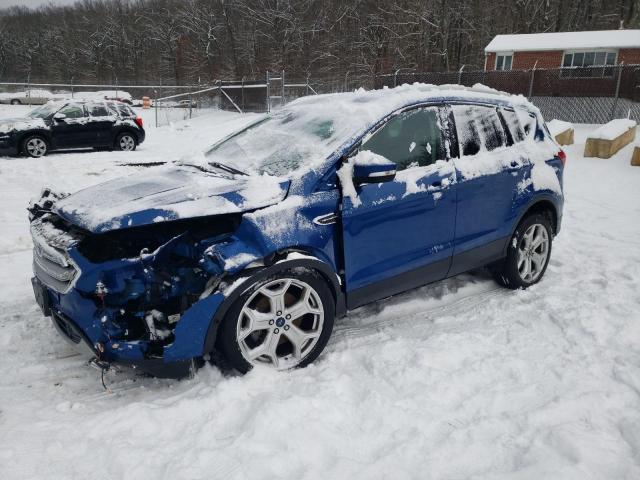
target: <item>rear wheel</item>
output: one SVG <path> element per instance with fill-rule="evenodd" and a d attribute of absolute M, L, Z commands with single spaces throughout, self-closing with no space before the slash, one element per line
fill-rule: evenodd
<path fill-rule="evenodd" d="M 117 150 L 124 151 L 132 151 L 136 149 L 137 143 L 134 135 L 128 132 L 118 134 L 114 145 Z"/>
<path fill-rule="evenodd" d="M 306 366 L 318 357 L 328 342 L 333 327 L 335 312 L 335 300 L 322 276 L 312 270 L 284 270 L 276 275 L 257 282 L 245 293 L 239 297 L 229 310 L 220 328 L 217 344 L 218 349 L 229 366 L 245 374 L 254 366 L 264 366 L 279 370 L 284 370 Z"/>
<path fill-rule="evenodd" d="M 493 269 L 497 282 L 510 289 L 526 288 L 540 281 L 546 270 L 550 258 L 552 243 L 552 229 L 547 217 L 541 214 L 535 214 L 525 218 L 517 227 L 509 244 L 507 256 L 502 264 Z"/>
<path fill-rule="evenodd" d="M 25 138 L 22 143 L 22 151 L 24 154 L 33 158 L 38 158 L 43 156 L 47 154 L 48 150 L 48 145 L 46 141 L 43 137 L 36 135 L 30 135 Z"/>
<path fill-rule="evenodd" d="M 13 105 L 20 105 L 21 103 L 21 101 L 17 99 L 12 99 L 10 103 Z"/>

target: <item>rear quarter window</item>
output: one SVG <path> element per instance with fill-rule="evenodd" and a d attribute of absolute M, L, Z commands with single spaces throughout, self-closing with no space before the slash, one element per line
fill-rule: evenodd
<path fill-rule="evenodd" d="M 500 112 L 504 120 L 505 126 L 508 130 L 514 143 L 522 142 L 525 138 L 525 134 L 521 124 L 518 116 L 514 110 L 509 108 L 501 108 Z"/>

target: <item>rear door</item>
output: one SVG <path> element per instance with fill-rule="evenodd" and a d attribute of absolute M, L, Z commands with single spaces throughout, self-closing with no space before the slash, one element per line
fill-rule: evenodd
<path fill-rule="evenodd" d="M 450 123 L 447 111 L 437 107 L 419 107 L 398 114 L 361 143 L 359 150 L 367 150 L 382 156 L 396 164 L 398 172 L 395 181 L 363 185 L 357 188 L 357 206 L 350 197 L 343 197 L 342 224 L 347 300 L 350 308 L 445 277 L 449 268 L 453 247 L 456 208 L 455 171 L 448 154 L 446 131 Z"/>
<path fill-rule="evenodd" d="M 452 106 L 459 143 L 460 156 L 455 161 L 458 183 L 457 195 L 458 205 L 455 232 L 455 246 L 450 275 L 454 275 L 486 264 L 500 258 L 511 231 L 511 226 L 518 211 L 517 202 L 519 188 L 524 188 L 524 180 L 530 167 L 528 159 L 514 146 L 514 136 L 521 140 L 523 133 L 519 130 L 511 131 L 508 124 L 517 125 L 517 117 L 511 109 L 508 113 L 494 105 L 471 105 L 459 104 Z"/>
<path fill-rule="evenodd" d="M 115 123 L 117 119 L 116 115 L 112 110 L 108 108 L 105 102 L 87 102 L 86 107 L 88 113 L 87 132 L 92 146 L 110 146 L 112 143 L 112 134 Z"/>
<path fill-rule="evenodd" d="M 57 112 L 65 115 L 64 119 L 52 119 L 52 138 L 56 148 L 79 148 L 91 146 L 90 135 L 86 126 L 88 118 L 83 104 L 74 102 L 66 105 Z"/>

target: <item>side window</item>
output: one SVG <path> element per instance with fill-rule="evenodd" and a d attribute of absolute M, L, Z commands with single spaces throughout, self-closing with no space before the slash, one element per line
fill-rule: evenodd
<path fill-rule="evenodd" d="M 506 135 L 495 107 L 470 105 L 453 105 L 452 108 L 455 117 L 458 136 L 463 156 L 475 155 L 482 150 L 491 151 L 499 147 L 506 145 L 507 141 Z"/>
<path fill-rule="evenodd" d="M 82 118 L 85 116 L 83 104 L 68 104 L 58 112 L 66 115 L 66 117 L 70 119 Z"/>
<path fill-rule="evenodd" d="M 397 164 L 397 171 L 412 167 L 431 165 L 437 161 L 446 159 L 446 151 L 442 136 L 438 109 L 433 107 L 418 108 L 403 112 L 394 117 L 370 137 L 362 142 L 360 150 L 374 152 Z"/>
<path fill-rule="evenodd" d="M 522 127 L 525 138 L 533 140 L 536 136 L 537 126 L 537 120 L 534 114 L 523 109 L 519 108 L 516 111 L 519 121 Z"/>
<path fill-rule="evenodd" d="M 88 111 L 90 116 L 95 117 L 101 117 L 110 116 L 110 113 L 104 103 L 91 102 L 86 105 Z"/>
<path fill-rule="evenodd" d="M 510 134 L 513 143 L 518 143 L 525 139 L 525 135 L 524 131 L 522 127 L 518 116 L 514 110 L 509 108 L 503 108 L 499 110 L 504 121 L 505 127 L 506 132 Z"/>

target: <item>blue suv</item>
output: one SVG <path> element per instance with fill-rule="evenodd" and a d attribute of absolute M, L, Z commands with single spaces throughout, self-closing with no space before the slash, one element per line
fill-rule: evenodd
<path fill-rule="evenodd" d="M 38 304 L 65 338 L 88 351 L 104 369 L 114 362 L 130 365 L 157 376 L 182 376 L 207 359 L 244 373 L 258 364 L 280 370 L 306 366 L 317 358 L 329 340 L 335 319 L 362 305 L 479 267 L 490 267 L 499 283 L 509 288 L 528 288 L 543 277 L 561 221 L 564 154 L 552 139 L 538 110 L 524 99 L 484 88 L 438 87 L 417 84 L 388 90 L 315 96 L 301 99 L 213 145 L 208 152 L 63 196 L 47 190 L 29 207 L 34 250 L 32 283 Z"/>

